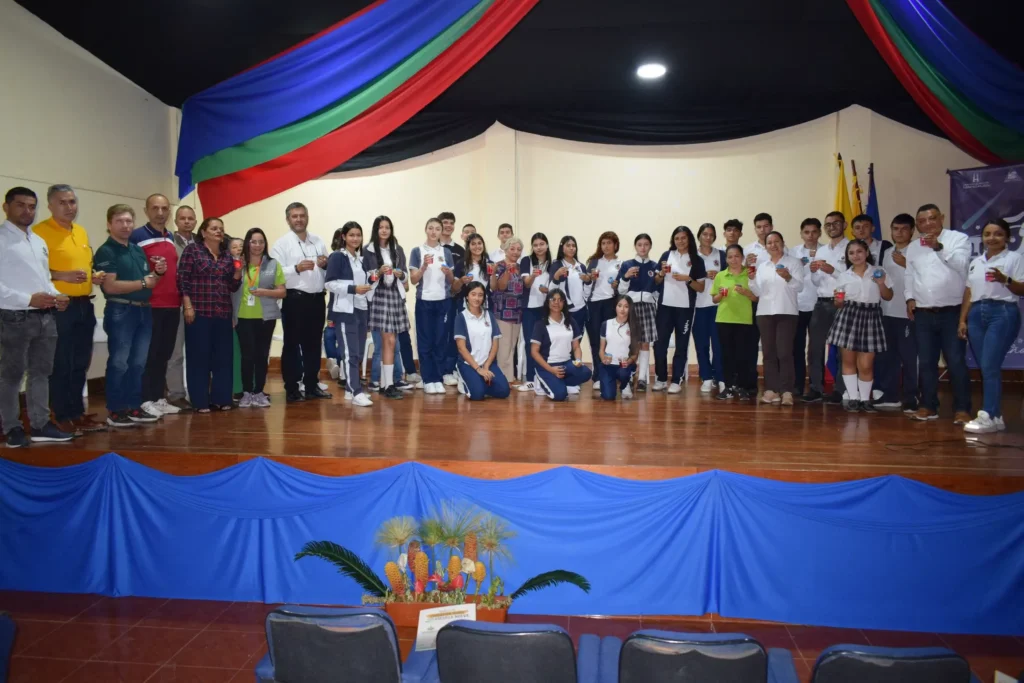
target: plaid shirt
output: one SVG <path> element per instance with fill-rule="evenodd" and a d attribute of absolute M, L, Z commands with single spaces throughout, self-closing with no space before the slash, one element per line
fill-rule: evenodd
<path fill-rule="evenodd" d="M 221 250 L 219 257 L 215 259 L 209 249 L 202 243 L 194 243 L 185 247 L 178 264 L 177 285 L 181 296 L 188 296 L 196 315 L 202 317 L 231 319 L 232 315 L 232 306 L 231 293 L 239 288 L 242 280 L 234 278 L 234 264 L 230 252 L 226 249 Z"/>

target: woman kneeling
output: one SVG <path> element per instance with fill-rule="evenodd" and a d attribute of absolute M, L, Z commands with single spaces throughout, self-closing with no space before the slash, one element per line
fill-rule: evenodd
<path fill-rule="evenodd" d="M 456 367 L 461 393 L 468 395 L 471 400 L 482 400 L 487 396 L 498 398 L 507 398 L 511 392 L 507 379 L 495 362 L 501 333 L 495 315 L 484 308 L 485 288 L 481 282 L 473 281 L 465 289 L 466 307 L 456 318 L 454 325 L 454 337 L 460 357 Z"/>
<path fill-rule="evenodd" d="M 574 322 L 567 308 L 565 294 L 560 290 L 551 290 L 546 296 L 540 318 L 533 328 L 531 338 L 531 355 L 537 366 L 537 376 L 546 395 L 556 401 L 564 401 L 570 393 L 579 394 L 579 385 L 591 380 L 592 372 L 583 365 L 580 344 L 582 332 Z"/>

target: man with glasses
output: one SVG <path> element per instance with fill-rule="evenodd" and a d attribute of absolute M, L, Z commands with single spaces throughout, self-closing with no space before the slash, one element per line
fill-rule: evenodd
<path fill-rule="evenodd" d="M 838 275 L 846 269 L 845 252 L 848 241 L 845 237 L 846 219 L 842 212 L 834 211 L 827 215 L 823 225 L 828 242 L 817 249 L 815 257 L 808 265 L 812 283 L 817 289 L 817 300 L 811 316 L 809 328 L 808 370 L 810 378 L 810 390 L 800 398 L 805 402 L 811 403 L 823 401 L 824 396 L 824 368 L 827 349 L 826 341 L 837 311 L 834 302 L 834 292 Z M 834 390 L 828 398 L 828 403 L 841 404 L 843 389 L 841 376 L 836 376 Z"/>

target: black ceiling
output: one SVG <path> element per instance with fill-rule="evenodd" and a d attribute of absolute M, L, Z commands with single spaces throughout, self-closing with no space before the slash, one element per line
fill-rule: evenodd
<path fill-rule="evenodd" d="M 542 0 L 505 40 L 431 106 L 431 111 L 530 115 L 558 111 L 672 115 L 705 111 L 710 115 L 780 109 L 805 113 L 804 120 L 857 103 L 916 127 L 934 131 L 875 50 L 843 0 Z M 167 104 L 178 106 L 191 95 L 269 57 L 369 4 L 366 0 L 149 0 L 96 0 L 86 3 L 55 3 L 50 0 L 17 0 L 21 5 Z M 946 0 L 946 4 L 973 30 L 1010 60 L 1024 64 L 1024 43 L 1017 34 L 1022 3 L 981 0 Z M 637 65 L 649 57 L 668 65 L 669 75 L 657 83 L 640 83 L 633 74 Z M 112 39 L 111 25 L 124 30 L 124 38 Z"/>

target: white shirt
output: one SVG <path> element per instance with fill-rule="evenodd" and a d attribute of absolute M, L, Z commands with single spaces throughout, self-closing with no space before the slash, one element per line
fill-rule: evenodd
<path fill-rule="evenodd" d="M 564 320 L 557 323 L 549 322 L 547 326 L 548 335 L 550 340 L 550 346 L 547 361 L 550 364 L 566 362 L 570 360 L 572 352 L 573 330 L 565 326 Z"/>
<path fill-rule="evenodd" d="M 824 261 L 834 268 L 836 272 L 829 274 L 820 268 L 817 272 L 812 272 L 808 269 L 812 281 L 816 288 L 818 298 L 832 298 L 834 294 L 836 279 L 846 268 L 845 261 L 845 253 L 848 242 L 847 238 L 842 238 L 834 247 L 829 242 L 818 248 L 814 261 Z"/>
<path fill-rule="evenodd" d="M 896 263 L 893 258 L 894 254 L 906 252 L 894 246 L 885 253 L 881 267 L 885 270 L 893 290 L 893 298 L 889 301 L 881 301 L 882 316 L 907 319 L 905 288 L 905 278 L 906 268 Z"/>
<path fill-rule="evenodd" d="M 446 277 L 441 268 L 446 265 L 446 253 L 450 253 L 443 245 L 439 244 L 435 247 L 430 247 L 426 243 L 416 248 L 419 252 L 419 269 L 421 273 L 420 285 L 420 299 L 427 301 L 438 301 L 446 299 L 449 288 Z M 422 266 L 426 256 L 432 254 L 434 257 L 433 262 L 426 267 Z M 410 268 L 415 267 L 410 264 Z"/>
<path fill-rule="evenodd" d="M 862 277 L 858 275 L 851 269 L 843 272 L 837 279 L 836 288 L 844 290 L 844 301 L 870 305 L 876 305 L 882 303 L 880 287 L 872 279 L 875 270 L 885 270 L 878 266 L 873 266 L 869 264 Z M 886 273 L 884 280 L 885 285 L 891 288 L 891 280 Z"/>
<path fill-rule="evenodd" d="M 868 246 L 869 252 L 873 257 L 876 264 L 880 264 L 880 257 L 882 245 L 882 241 L 877 239 L 872 239 Z"/>
<path fill-rule="evenodd" d="M 505 251 L 500 247 L 490 252 L 489 257 L 491 261 L 495 263 L 499 263 L 505 259 Z"/>
<path fill-rule="evenodd" d="M 353 280 L 336 280 L 326 283 L 326 289 L 335 295 L 332 311 L 340 313 L 352 313 L 353 309 L 362 310 L 368 310 L 368 299 L 367 294 L 357 294 L 349 293 L 348 289 L 349 285 L 364 285 L 369 284 L 368 275 L 364 268 L 362 255 L 354 256 L 346 249 L 342 249 L 339 254 L 348 258 L 352 272 Z"/>
<path fill-rule="evenodd" d="M 270 252 L 272 257 L 280 263 L 286 279 L 286 289 L 292 289 L 312 294 L 323 292 L 325 288 L 325 281 L 326 271 L 317 265 L 312 270 L 300 272 L 295 271 L 297 264 L 304 260 L 311 260 L 316 262 L 318 256 L 328 256 L 329 252 L 322 240 L 317 236 L 307 232 L 305 242 L 301 241 L 294 232 L 290 231 L 275 242 Z"/>
<path fill-rule="evenodd" d="M 597 281 L 593 285 L 591 300 L 596 302 L 613 298 L 615 294 L 612 288 L 611 281 L 614 281 L 617 276 L 622 261 L 616 257 L 611 259 L 604 256 L 597 260 L 597 267 L 599 272 Z"/>
<path fill-rule="evenodd" d="M 792 256 L 784 255 L 776 265 L 770 260 L 760 263 L 757 267 L 755 278 L 750 282 L 750 289 L 759 299 L 757 310 L 757 316 L 780 315 L 798 315 L 799 309 L 797 301 L 799 292 L 803 285 L 804 273 L 802 263 Z M 777 273 L 777 266 L 786 266 L 792 276 L 788 282 Z"/>
<path fill-rule="evenodd" d="M 1006 285 L 995 281 L 987 282 L 985 278 L 987 272 L 997 268 L 1006 276 L 1016 281 L 1024 281 L 1024 258 L 1017 252 L 1011 252 L 1005 248 L 990 261 L 985 253 L 977 257 L 970 263 L 967 280 L 967 285 L 971 290 L 971 301 L 975 302 L 984 299 L 1017 303 L 1020 298 L 1011 292 Z"/>
<path fill-rule="evenodd" d="M 816 254 L 821 245 L 815 245 L 812 249 L 802 244 L 800 246 L 790 249 L 789 254 L 801 262 L 804 268 L 805 277 L 803 285 L 798 295 L 798 306 L 800 312 L 809 312 L 813 311 L 817 301 L 818 296 L 817 289 L 811 278 L 806 277 L 809 263 Z"/>
<path fill-rule="evenodd" d="M 466 340 L 472 357 L 478 365 L 484 365 L 489 357 L 492 345 L 492 339 L 501 336 L 492 322 L 490 313 L 485 306 L 480 317 L 476 316 L 471 313 L 468 308 L 461 312 L 466 324 L 467 335 L 456 334 L 454 338 L 461 338 Z"/>
<path fill-rule="evenodd" d="M 553 289 L 560 289 L 565 292 L 572 305 L 571 311 L 576 312 L 586 307 L 588 294 L 591 284 L 582 282 L 581 275 L 585 274 L 585 265 L 577 260 L 574 265 L 570 265 L 564 260 L 554 263 L 557 268 L 566 267 L 568 271 L 565 281 L 557 282 L 551 279 L 549 287 Z"/>
<path fill-rule="evenodd" d="M 533 278 L 529 291 L 527 308 L 539 308 L 543 306 L 546 295 L 546 293 L 541 291 L 541 288 L 547 288 L 550 282 L 550 277 L 548 273 L 548 269 L 551 264 L 547 261 L 534 265 L 530 256 L 524 256 L 520 262 L 521 273 L 524 267 L 528 268 L 528 275 Z M 538 268 L 542 272 L 538 275 L 533 274 Z"/>
<path fill-rule="evenodd" d="M 664 276 L 663 291 L 660 304 L 664 306 L 683 308 L 689 308 L 690 304 L 688 281 L 678 281 L 673 278 L 672 274 L 690 275 L 692 265 L 689 253 L 681 253 L 675 248 L 669 253 L 667 261 L 671 268 L 671 273 Z"/>
<path fill-rule="evenodd" d="M 0 224 L 0 310 L 35 310 L 29 304 L 32 294 L 43 292 L 56 296 L 60 295 L 50 278 L 47 244 L 29 228 L 24 232 L 8 220 Z"/>
<path fill-rule="evenodd" d="M 915 300 L 917 307 L 924 308 L 959 306 L 962 302 L 971 250 L 967 234 L 947 229 L 943 229 L 937 238 L 944 248 L 940 251 L 936 251 L 930 247 L 921 246 L 919 238 L 912 241 L 906 250 L 907 264 L 905 291 L 907 300 Z"/>
<path fill-rule="evenodd" d="M 704 262 L 705 268 L 707 272 L 723 270 L 727 266 L 720 262 L 721 257 L 718 249 L 713 246 L 711 255 L 705 255 L 698 250 L 698 254 Z M 713 276 L 709 276 L 705 281 L 705 287 L 703 292 L 697 292 L 695 306 L 697 309 L 715 306 L 710 293 L 712 288 Z"/>
<path fill-rule="evenodd" d="M 612 363 L 618 363 L 630 357 L 630 351 L 631 335 L 628 322 L 619 323 L 616 318 L 612 318 L 605 321 L 602 328 L 602 338 L 606 339 L 605 348 L 605 354 L 612 356 Z"/>

